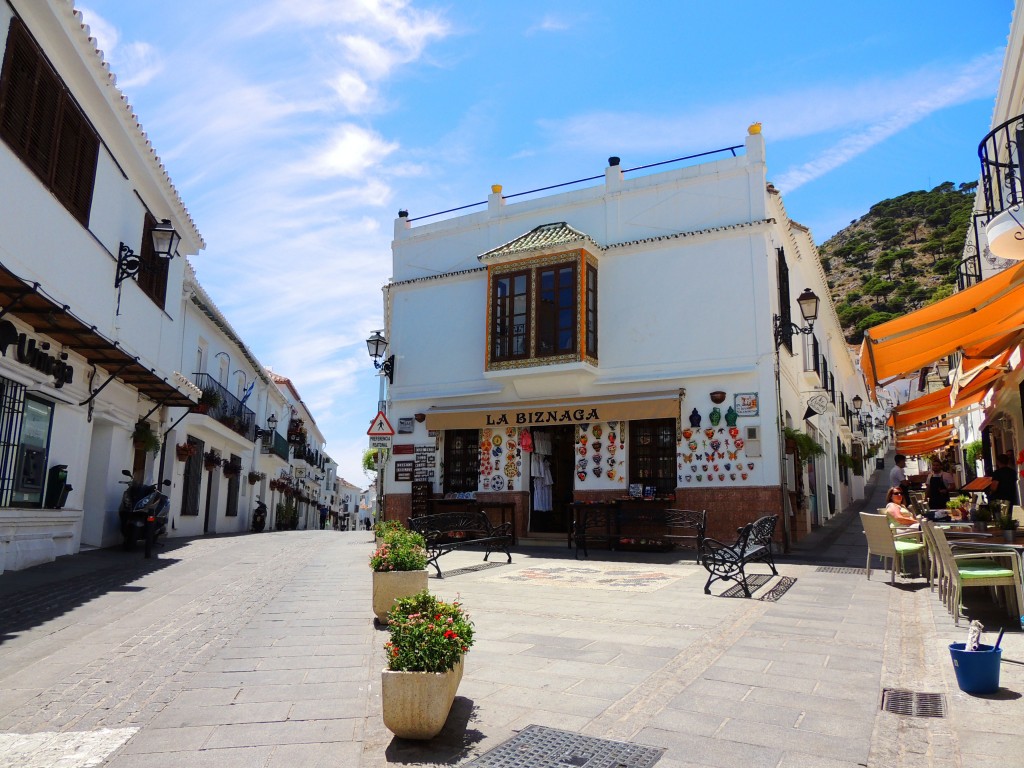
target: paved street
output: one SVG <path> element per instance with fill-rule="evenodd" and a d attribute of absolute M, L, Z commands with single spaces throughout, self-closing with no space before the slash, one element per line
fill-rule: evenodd
<path fill-rule="evenodd" d="M 920 578 L 891 587 L 882 571 L 865 579 L 863 537 L 855 521 L 823 531 L 780 566 L 780 573 L 797 581 L 776 601 L 758 599 L 779 580 L 772 580 L 753 600 L 703 595 L 704 570 L 680 555 L 592 552 L 591 559 L 575 561 L 564 548 L 516 551 L 513 564 L 482 567 L 480 553 L 457 552 L 442 558 L 450 577 L 429 582 L 432 590 L 450 598 L 459 594 L 477 625 L 477 640 L 445 732 L 431 743 L 395 741 L 382 725 L 378 695 L 385 634 L 371 623 L 368 533 L 305 531 L 175 541 L 148 563 L 137 553 L 99 550 L 0 578 L 0 766 L 219 766 L 382 766 L 392 764 L 458 765 L 503 742 L 531 722 L 597 737 L 666 747 L 658 767 L 849 768 L 856 766 L 956 766 L 1019 759 L 1024 639 L 1019 631 L 1005 636 L 1001 693 L 971 698 L 957 689 L 946 645 L 965 638 Z M 908 718 L 879 710 L 883 686 L 945 694 L 947 718 Z"/>

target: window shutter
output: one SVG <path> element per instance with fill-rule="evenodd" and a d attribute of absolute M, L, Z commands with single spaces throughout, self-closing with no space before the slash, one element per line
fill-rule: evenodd
<path fill-rule="evenodd" d="M 166 289 L 169 264 L 168 260 L 156 256 L 152 235 L 153 228 L 157 222 L 155 218 L 147 212 L 145 216 L 142 240 L 140 250 L 140 268 L 137 279 L 140 287 L 160 308 L 164 308 L 166 296 Z"/>

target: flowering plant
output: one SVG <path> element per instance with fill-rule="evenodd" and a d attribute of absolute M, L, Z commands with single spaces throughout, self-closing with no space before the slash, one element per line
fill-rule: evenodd
<path fill-rule="evenodd" d="M 457 600 L 448 604 L 425 590 L 410 597 L 397 600 L 388 615 L 390 639 L 385 645 L 389 671 L 444 672 L 453 668 L 473 644 L 473 625 Z"/>
<path fill-rule="evenodd" d="M 402 532 L 406 531 L 402 523 L 396 520 L 386 520 L 375 523 L 374 528 L 375 536 L 385 540 L 390 535 L 396 532 Z"/>
<path fill-rule="evenodd" d="M 420 534 L 399 529 L 389 534 L 382 545 L 371 555 L 370 560 L 371 569 L 376 572 L 405 571 L 416 571 L 424 569 L 427 563 L 427 556 L 425 550 L 425 541 Z"/>

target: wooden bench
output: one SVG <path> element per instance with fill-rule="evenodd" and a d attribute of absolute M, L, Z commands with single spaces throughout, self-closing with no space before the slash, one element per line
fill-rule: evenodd
<path fill-rule="evenodd" d="M 588 542 L 606 542 L 612 551 L 624 541 L 663 541 L 670 547 L 680 543 L 689 543 L 697 547 L 704 536 L 706 521 L 706 512 L 702 511 L 656 508 L 647 509 L 606 504 L 595 504 L 581 507 L 577 511 L 572 534 L 577 560 L 581 547 L 585 557 L 589 557 Z"/>
<path fill-rule="evenodd" d="M 508 522 L 496 526 L 492 524 L 486 513 L 480 510 L 463 510 L 409 518 L 409 528 L 421 534 L 425 540 L 429 563 L 434 565 L 439 579 L 444 577 L 437 561 L 439 557 L 452 551 L 473 545 L 481 545 L 487 547 L 483 561 L 487 561 L 491 552 L 501 550 L 508 556 L 508 563 L 512 563 L 509 548 L 513 542 L 512 523 Z"/>
<path fill-rule="evenodd" d="M 771 548 L 778 517 L 774 515 L 763 517 L 738 529 L 737 540 L 732 544 L 725 544 L 712 538 L 704 538 L 699 548 L 699 560 L 710 574 L 704 588 L 705 594 L 710 594 L 710 585 L 717 580 L 732 580 L 740 584 L 746 597 L 751 596 L 746 580 L 745 568 L 747 564 L 754 562 L 765 562 L 770 568 L 773 575 L 778 575 Z"/>

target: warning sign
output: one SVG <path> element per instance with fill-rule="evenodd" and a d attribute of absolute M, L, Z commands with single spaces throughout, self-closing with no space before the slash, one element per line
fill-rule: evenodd
<path fill-rule="evenodd" d="M 395 431 L 384 413 L 380 411 L 373 420 L 366 434 L 372 437 L 378 437 L 385 436 L 390 437 L 394 435 Z"/>

